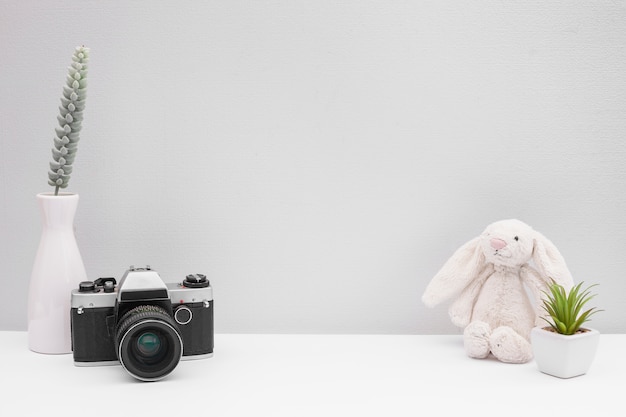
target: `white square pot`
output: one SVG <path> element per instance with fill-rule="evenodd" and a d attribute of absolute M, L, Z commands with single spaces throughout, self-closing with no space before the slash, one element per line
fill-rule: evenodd
<path fill-rule="evenodd" d="M 599 340 L 600 333 L 596 330 L 587 328 L 588 331 L 572 335 L 564 335 L 549 331 L 539 327 L 534 327 L 531 332 L 531 342 L 536 362 L 540 371 L 547 374 L 562 378 L 569 378 L 585 374 L 590 367 L 595 356 Z"/>

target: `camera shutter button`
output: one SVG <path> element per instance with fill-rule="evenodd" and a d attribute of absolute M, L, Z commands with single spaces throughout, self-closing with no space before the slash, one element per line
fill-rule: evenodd
<path fill-rule="evenodd" d="M 174 312 L 174 317 L 177 323 L 183 325 L 185 325 L 189 323 L 192 319 L 193 315 L 190 309 L 186 306 L 182 306 L 177 308 Z"/>
<path fill-rule="evenodd" d="M 110 281 L 105 281 L 103 285 L 105 294 L 106 293 L 109 293 L 114 292 L 115 285 L 114 282 Z"/>

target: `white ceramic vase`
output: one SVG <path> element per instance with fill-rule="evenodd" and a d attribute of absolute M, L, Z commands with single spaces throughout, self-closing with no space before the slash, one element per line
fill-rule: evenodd
<path fill-rule="evenodd" d="M 38 353 L 55 354 L 71 353 L 70 314 L 70 298 L 71 290 L 78 287 L 80 282 L 88 279 L 74 233 L 74 219 L 79 199 L 78 194 L 60 193 L 56 196 L 52 193 L 41 193 L 36 196 L 42 213 L 43 228 L 31 275 L 28 303 L 28 339 L 29 349 Z"/>

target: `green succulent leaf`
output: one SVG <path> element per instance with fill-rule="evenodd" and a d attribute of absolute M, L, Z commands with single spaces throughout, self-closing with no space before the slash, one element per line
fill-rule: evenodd
<path fill-rule="evenodd" d="M 594 307 L 581 313 L 583 307 L 596 295 L 591 293 L 591 288 L 598 284 L 592 285 L 582 290 L 583 281 L 576 285 L 567 292 L 564 287 L 552 280 L 547 291 L 543 291 L 544 297 L 541 305 L 551 319 L 543 318 L 553 329 L 559 333 L 567 335 L 575 334 L 581 327 L 594 314 L 601 311 Z"/>
<path fill-rule="evenodd" d="M 556 327 L 558 329 L 559 333 L 561 333 L 563 334 L 567 332 L 567 328 L 565 324 L 562 322 L 555 319 Z"/>

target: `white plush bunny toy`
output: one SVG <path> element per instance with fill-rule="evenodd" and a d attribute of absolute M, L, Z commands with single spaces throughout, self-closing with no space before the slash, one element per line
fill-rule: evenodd
<path fill-rule="evenodd" d="M 569 290 L 574 283 L 563 258 L 555 246 L 541 234 L 519 220 L 512 219 L 495 222 L 488 226 L 481 235 L 461 246 L 444 265 L 428 285 L 422 299 L 427 306 L 432 307 L 449 299 L 454 299 L 449 309 L 449 315 L 454 325 L 464 328 L 464 344 L 467 355 L 474 358 L 486 358 L 491 353 L 502 362 L 513 363 L 525 363 L 533 358 L 530 342 L 530 332 L 533 327 L 545 323 L 540 317 L 544 314 L 541 304 L 542 291 L 546 291 L 551 279 Z M 532 260 L 534 267 L 529 264 Z"/>

